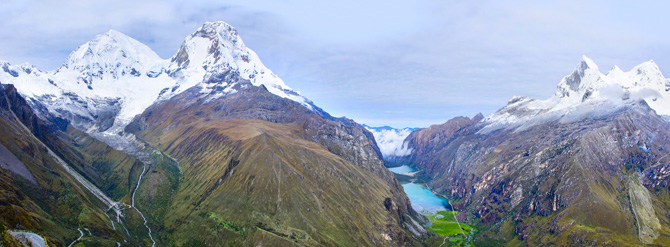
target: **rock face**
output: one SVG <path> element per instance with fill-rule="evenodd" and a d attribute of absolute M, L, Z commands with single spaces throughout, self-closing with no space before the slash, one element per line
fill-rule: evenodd
<path fill-rule="evenodd" d="M 590 61 L 581 62 L 576 72 L 566 77 L 559 86 L 557 97 L 571 97 L 576 92 L 584 92 L 574 104 L 537 107 L 537 100 L 515 97 L 506 107 L 484 119 L 455 118 L 444 124 L 413 132 L 407 140 L 413 154 L 405 160 L 423 171 L 436 191 L 454 198 L 452 202 L 467 222 L 481 225 L 483 230 L 476 239 L 478 244 L 499 243 L 532 245 L 596 245 L 637 246 L 643 244 L 667 245 L 670 241 L 670 216 L 667 209 L 670 205 L 669 188 L 666 181 L 670 152 L 667 148 L 670 143 L 670 124 L 642 99 L 608 99 L 602 91 L 592 90 L 603 79 L 588 69 L 594 66 Z M 612 106 L 611 101 L 616 107 L 605 109 L 599 107 Z"/>
<path fill-rule="evenodd" d="M 447 131 L 430 134 L 419 131 L 409 137 L 410 146 L 414 149 L 410 161 L 431 179 L 429 185 L 441 193 L 452 196 L 455 207 L 462 210 L 470 222 L 487 225 L 492 228 L 480 236 L 480 241 L 497 240 L 507 242 L 524 241 L 530 245 L 577 244 L 597 244 L 609 241 L 616 245 L 639 245 L 638 239 L 642 239 L 642 243 L 666 243 L 670 240 L 657 233 L 668 232 L 669 216 L 663 209 L 668 207 L 668 186 L 661 182 L 664 175 L 656 175 L 665 164 L 670 163 L 667 147 L 670 143 L 667 130 L 670 125 L 642 103 L 603 118 L 585 120 L 568 124 L 553 122 L 536 126 L 520 132 L 501 130 L 487 134 L 477 134 L 483 124 L 466 125 L 451 134 Z M 636 179 L 629 183 L 629 177 L 636 177 L 647 173 L 644 179 Z M 649 203 L 660 207 L 642 207 Z M 641 186 L 639 181 L 646 181 L 647 187 Z M 459 119 L 447 123 L 453 126 Z M 640 212 L 644 212 L 645 217 L 639 217 Z"/>

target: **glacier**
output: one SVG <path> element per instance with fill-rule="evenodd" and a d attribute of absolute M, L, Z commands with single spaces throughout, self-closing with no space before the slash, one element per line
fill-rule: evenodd
<path fill-rule="evenodd" d="M 664 77 L 660 70 L 653 60 L 638 65 L 626 72 L 615 66 L 605 74 L 601 73 L 595 62 L 584 55 L 581 61 L 573 72 L 563 78 L 558 85 L 556 93 L 548 99 L 540 100 L 518 96 L 513 97 L 506 106 L 485 118 L 482 122 L 485 126 L 478 132 L 484 134 L 500 129 L 513 129 L 520 131 L 536 125 L 552 121 L 558 121 L 562 123 L 574 122 L 586 118 L 596 118 L 610 114 L 628 105 L 640 102 L 644 102 L 659 115 L 667 119 L 670 117 L 670 79 Z"/>
<path fill-rule="evenodd" d="M 27 64 L 17 66 L 1 61 L 0 81 L 7 84 L 14 84 L 21 94 L 34 105 L 40 104 L 45 107 L 34 107 L 40 115 L 47 113 L 38 111 L 45 108 L 48 113 L 68 120 L 78 129 L 95 134 L 115 135 L 121 133 L 125 127 L 137 115 L 154 103 L 166 100 L 194 86 L 200 87 L 203 95 L 208 95 L 216 89 L 215 97 L 220 97 L 235 92 L 234 85 L 218 79 L 224 74 L 235 74 L 257 86 L 265 86 L 271 93 L 300 103 L 310 109 L 315 109 L 312 102 L 286 85 L 279 77 L 263 65 L 256 53 L 245 46 L 236 29 L 224 22 L 206 22 L 196 31 L 187 37 L 175 55 L 168 59 L 162 59 L 149 47 L 134 39 L 114 30 L 98 35 L 92 40 L 80 46 L 70 54 L 62 66 L 54 71 L 42 71 L 34 66 Z"/>

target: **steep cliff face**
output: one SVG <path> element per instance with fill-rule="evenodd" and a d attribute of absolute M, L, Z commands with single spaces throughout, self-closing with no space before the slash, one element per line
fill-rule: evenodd
<path fill-rule="evenodd" d="M 188 233 L 198 228 L 184 227 L 178 222 L 227 222 L 236 226 L 208 239 L 214 241 L 223 237 L 234 240 L 229 244 L 288 243 L 303 245 L 415 245 L 411 231 L 414 213 L 399 183 L 383 165 L 380 154 L 369 132 L 351 120 L 334 118 L 321 111 L 314 111 L 295 101 L 280 97 L 270 92 L 263 86 L 256 86 L 234 75 L 225 77 L 233 87 L 221 89 L 236 92 L 221 96 L 221 91 L 215 90 L 205 94 L 197 87 L 149 108 L 125 129 L 178 160 L 184 175 L 182 184 L 189 184 L 179 188 L 169 215 L 165 222 L 167 227 L 184 235 L 184 239 L 173 239 L 174 243 L 187 245 Z M 192 215 L 216 215 L 211 217 L 196 217 Z M 297 240 L 290 240 L 292 235 L 299 236 Z M 186 207 L 177 204 L 203 206 Z M 203 189 L 194 192 L 193 188 Z"/>
<path fill-rule="evenodd" d="M 465 117 L 458 117 L 440 125 L 433 125 L 428 128 L 416 130 L 409 135 L 404 141 L 412 151 L 408 157 L 404 157 L 399 160 L 406 163 L 410 159 L 414 166 L 421 167 L 428 173 L 435 173 L 442 169 L 441 165 L 434 161 L 433 155 L 427 156 L 425 154 L 431 153 L 435 150 L 442 150 L 448 147 L 449 145 L 456 137 L 469 130 L 468 127 L 477 123 L 482 120 L 483 116 L 479 114 L 472 119 Z M 443 155 L 450 155 L 457 150 L 453 150 Z"/>

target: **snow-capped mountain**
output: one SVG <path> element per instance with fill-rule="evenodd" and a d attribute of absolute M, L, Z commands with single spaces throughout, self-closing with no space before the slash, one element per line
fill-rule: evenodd
<path fill-rule="evenodd" d="M 233 27 L 223 22 L 208 22 L 186 38 L 176 55 L 169 59 L 162 59 L 147 46 L 117 31 L 111 30 L 82 45 L 69 55 L 66 61 L 57 71 L 42 71 L 31 65 L 12 66 L 8 63 L 1 63 L 0 79 L 3 83 L 14 84 L 21 93 L 33 102 L 43 103 L 51 114 L 70 120 L 75 127 L 90 132 L 118 133 L 137 115 L 155 102 L 165 100 L 194 86 L 201 86 L 203 95 L 220 97 L 227 94 L 235 93 L 234 84 L 225 80 L 226 76 L 234 75 L 239 79 L 250 81 L 255 86 L 263 85 L 272 93 L 298 102 L 313 110 L 313 104 L 297 92 L 286 86 L 282 80 L 264 66 L 256 54 L 246 47 Z"/>
<path fill-rule="evenodd" d="M 546 122 L 556 120 L 563 122 L 571 122 L 590 117 L 604 116 L 630 104 L 644 101 L 659 115 L 666 117 L 670 116 L 670 79 L 664 77 L 653 60 L 640 64 L 626 73 L 616 66 L 611 70 L 603 75 L 597 66 L 590 58 L 583 56 L 582 60 L 574 71 L 562 79 L 554 96 L 545 100 L 539 100 L 526 97 L 514 96 L 506 106 L 485 118 L 482 123 L 486 125 L 480 132 L 485 133 L 502 128 L 516 128 L 520 130 Z"/>
<path fill-rule="evenodd" d="M 187 37 L 176 54 L 171 60 L 171 64 L 169 69 L 176 79 L 180 79 L 196 83 L 201 82 L 204 78 L 206 82 L 203 86 L 203 93 L 209 93 L 216 87 L 227 87 L 229 93 L 234 91 L 227 83 L 220 80 L 209 80 L 213 78 L 219 78 L 232 72 L 249 81 L 255 86 L 263 85 L 273 94 L 299 102 L 311 109 L 311 102 L 289 87 L 276 75 L 262 64 L 256 53 L 246 47 L 235 29 L 225 22 L 212 22 L 204 25 L 194 33 Z"/>

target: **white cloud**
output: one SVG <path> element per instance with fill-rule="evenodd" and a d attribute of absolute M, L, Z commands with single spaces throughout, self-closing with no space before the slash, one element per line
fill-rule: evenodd
<path fill-rule="evenodd" d="M 400 157 L 410 155 L 412 150 L 408 148 L 405 140 L 409 134 L 413 131 L 407 128 L 403 129 L 380 129 L 366 128 L 371 131 L 383 156 L 386 158 L 395 156 L 396 157 Z"/>

